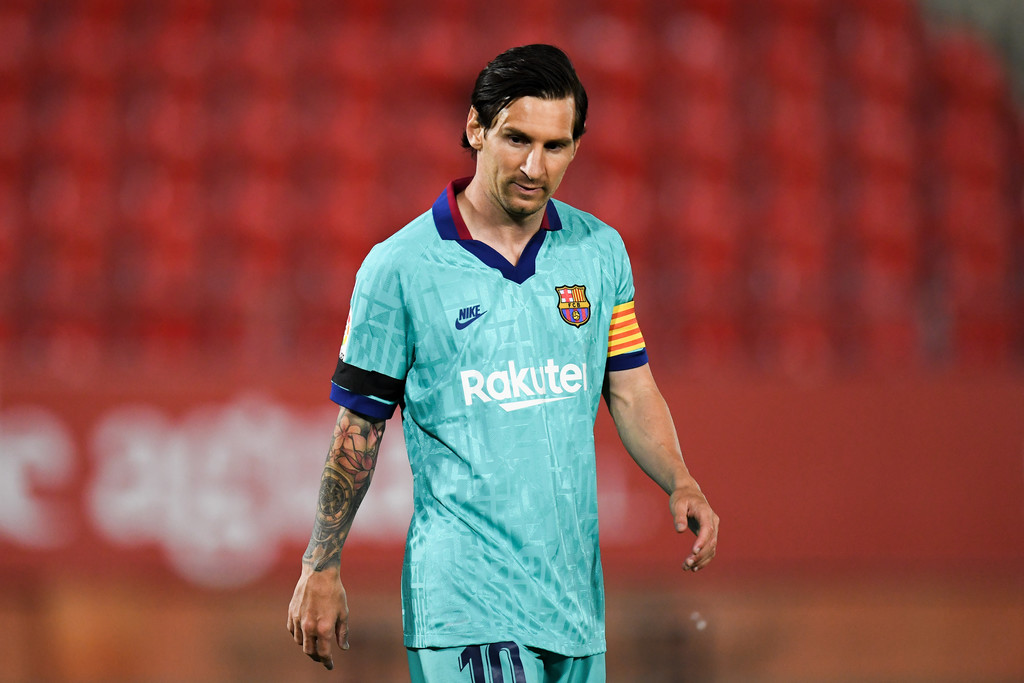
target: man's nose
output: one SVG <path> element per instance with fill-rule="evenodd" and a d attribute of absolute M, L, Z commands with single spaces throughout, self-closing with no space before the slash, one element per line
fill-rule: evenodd
<path fill-rule="evenodd" d="M 521 166 L 522 173 L 531 178 L 538 178 L 543 175 L 544 155 L 544 150 L 540 147 L 534 147 L 529 152 Z"/>

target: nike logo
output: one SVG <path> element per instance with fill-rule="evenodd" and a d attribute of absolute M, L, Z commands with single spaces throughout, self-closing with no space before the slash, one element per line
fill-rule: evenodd
<path fill-rule="evenodd" d="M 480 305 L 476 305 L 460 309 L 459 316 L 455 323 L 456 330 L 462 330 L 485 314 L 487 311 L 480 311 Z"/>

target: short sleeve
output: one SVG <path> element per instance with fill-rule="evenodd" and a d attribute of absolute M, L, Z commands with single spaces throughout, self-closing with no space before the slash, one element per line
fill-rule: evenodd
<path fill-rule="evenodd" d="M 411 358 L 407 332 L 407 313 L 396 259 L 389 253 L 384 244 L 373 248 L 357 274 L 337 367 L 332 380 L 331 399 L 340 405 L 371 418 L 384 419 L 391 417 L 404 394 L 405 379 Z"/>
<path fill-rule="evenodd" d="M 607 371 L 615 371 L 631 369 L 648 363 L 645 341 L 635 313 L 634 298 L 635 292 L 631 265 L 624 245 L 619 238 L 617 242 L 618 257 L 614 271 L 617 280 L 615 289 L 616 297 L 609 328 L 607 363 Z"/>

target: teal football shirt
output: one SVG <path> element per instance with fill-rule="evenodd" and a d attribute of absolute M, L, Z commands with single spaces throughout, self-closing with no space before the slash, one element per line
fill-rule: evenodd
<path fill-rule="evenodd" d="M 633 286 L 629 260 L 618 232 L 591 216 L 555 200 L 548 202 L 543 225 L 514 267 L 488 246 L 470 239 L 454 198 L 470 179 L 450 183 L 431 209 L 372 250 L 359 271 L 331 397 L 341 405 L 376 419 L 388 418 L 400 403 L 414 486 L 414 510 L 408 534 L 402 588 L 406 647 L 446 647 L 511 640 L 571 656 L 588 656 L 605 650 L 603 585 L 599 558 L 594 426 L 606 371 L 637 367 L 647 362 L 646 349 L 632 312 Z"/>

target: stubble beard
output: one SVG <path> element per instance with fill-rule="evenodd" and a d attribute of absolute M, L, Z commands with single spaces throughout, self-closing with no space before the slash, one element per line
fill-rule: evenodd
<path fill-rule="evenodd" d="M 541 199 L 535 204 L 529 200 L 523 200 L 519 198 L 517 187 L 518 184 L 514 181 L 509 181 L 506 186 L 507 190 L 501 203 L 503 209 L 510 218 L 519 221 L 524 220 L 544 210 L 550 197 L 547 186 L 542 186 Z"/>

